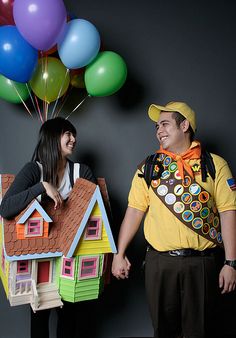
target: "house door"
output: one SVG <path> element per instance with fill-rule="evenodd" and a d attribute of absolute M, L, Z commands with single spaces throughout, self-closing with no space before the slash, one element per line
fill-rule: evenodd
<path fill-rule="evenodd" d="M 37 282 L 37 284 L 41 283 L 45 283 L 49 282 L 50 274 L 50 261 L 39 261 L 38 264 Z"/>

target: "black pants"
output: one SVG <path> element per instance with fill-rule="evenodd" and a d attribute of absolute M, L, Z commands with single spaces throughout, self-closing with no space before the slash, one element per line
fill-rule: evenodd
<path fill-rule="evenodd" d="M 73 303 L 63 301 L 64 305 L 63 308 L 57 308 L 57 313 L 58 317 L 57 324 L 57 338 L 96 338 L 96 332 L 97 304 L 97 299 L 92 301 L 88 301 Z M 49 338 L 49 321 L 51 310 L 42 310 L 35 313 L 31 312 L 31 338 Z"/>
<path fill-rule="evenodd" d="M 147 296 L 153 325 L 155 338 L 176 338 L 180 336 L 184 336 L 184 338 L 200 338 L 223 337 L 222 335 L 218 335 L 221 323 L 216 319 L 220 319 L 219 309 L 220 291 L 218 285 L 219 272 L 222 265 L 222 258 L 217 255 L 201 257 L 197 256 L 192 257 L 172 257 L 167 254 L 161 254 L 154 250 L 148 250 L 146 257 L 146 268 L 145 275 Z"/>

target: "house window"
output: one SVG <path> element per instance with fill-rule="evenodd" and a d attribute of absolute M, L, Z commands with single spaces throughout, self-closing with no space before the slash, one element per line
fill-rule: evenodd
<path fill-rule="evenodd" d="M 97 257 L 80 257 L 80 264 L 79 279 L 84 279 L 97 277 L 98 275 L 99 256 L 95 256 Z"/>
<path fill-rule="evenodd" d="M 101 218 L 99 217 L 92 217 L 88 220 L 85 233 L 85 239 L 88 240 L 101 239 Z"/>
<path fill-rule="evenodd" d="M 64 277 L 68 277 L 73 278 L 74 276 L 74 259 L 72 258 L 65 258 L 64 256 L 62 263 L 62 271 L 61 275 Z"/>
<path fill-rule="evenodd" d="M 25 236 L 27 237 L 42 236 L 43 228 L 43 223 L 42 218 L 30 218 L 26 224 L 26 231 Z"/>
<path fill-rule="evenodd" d="M 23 261 L 18 261 L 17 264 L 17 274 L 24 274 L 29 273 L 29 261 L 27 260 Z"/>

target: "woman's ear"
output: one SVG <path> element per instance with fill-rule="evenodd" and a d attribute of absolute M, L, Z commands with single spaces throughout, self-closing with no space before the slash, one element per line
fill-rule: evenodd
<path fill-rule="evenodd" d="M 190 125 L 189 121 L 186 119 L 183 121 L 182 121 L 180 125 L 182 130 L 184 131 L 182 132 L 187 132 L 188 128 L 189 130 Z"/>

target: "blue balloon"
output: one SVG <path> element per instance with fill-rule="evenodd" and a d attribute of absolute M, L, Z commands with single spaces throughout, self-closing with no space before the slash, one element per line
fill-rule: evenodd
<path fill-rule="evenodd" d="M 31 46 L 21 35 L 15 26 L 0 26 L 0 73 L 9 79 L 19 82 L 25 83 L 29 81 L 37 65 L 38 51 Z"/>
<path fill-rule="evenodd" d="M 70 21 L 66 24 L 66 28 L 58 43 L 58 51 L 60 58 L 62 62 L 67 68 L 74 69 L 83 67 L 89 64 L 95 58 L 99 51 L 100 47 L 100 36 L 96 28 L 93 24 L 86 20 L 82 19 L 75 19 Z"/>

